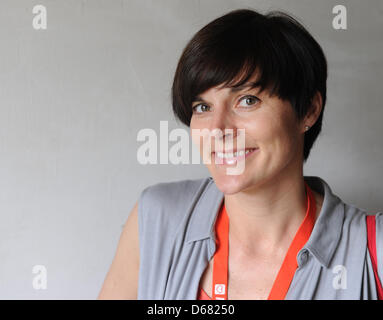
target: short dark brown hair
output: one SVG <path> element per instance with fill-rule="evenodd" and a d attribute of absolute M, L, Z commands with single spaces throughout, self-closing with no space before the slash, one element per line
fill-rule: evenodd
<path fill-rule="evenodd" d="M 322 48 L 301 23 L 290 15 L 280 11 L 272 11 L 264 15 L 250 9 L 240 9 L 228 13 L 212 21 L 195 34 L 185 47 L 178 63 L 172 86 L 172 102 L 174 115 L 185 125 L 189 127 L 192 114 L 192 104 L 198 95 L 213 87 L 223 84 L 229 87 L 236 87 L 245 83 L 252 77 L 256 70 L 259 76 L 256 84 L 261 91 L 268 89 L 271 96 L 276 95 L 281 99 L 290 102 L 299 120 L 303 119 L 311 106 L 314 95 L 319 91 L 322 98 L 322 111 L 313 127 L 305 133 L 303 156 L 304 162 L 308 158 L 310 151 L 321 130 L 324 107 L 326 101 L 327 61 Z"/>

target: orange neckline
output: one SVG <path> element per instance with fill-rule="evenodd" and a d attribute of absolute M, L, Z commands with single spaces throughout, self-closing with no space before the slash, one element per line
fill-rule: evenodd
<path fill-rule="evenodd" d="M 316 205 L 314 195 L 305 181 L 307 200 L 307 208 L 305 216 L 290 245 L 280 269 L 275 279 L 267 300 L 284 300 L 296 270 L 298 266 L 296 258 L 298 253 L 308 240 L 310 236 L 315 223 L 316 211 Z M 217 217 L 215 229 L 216 229 L 216 251 L 214 257 L 213 272 L 212 299 L 200 286 L 198 296 L 198 300 L 227 300 L 228 257 L 229 247 L 228 235 L 229 231 L 229 221 L 224 202 Z"/>

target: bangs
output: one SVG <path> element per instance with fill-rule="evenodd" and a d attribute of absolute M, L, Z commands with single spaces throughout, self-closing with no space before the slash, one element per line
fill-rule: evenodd
<path fill-rule="evenodd" d="M 281 64 L 281 58 L 278 53 L 280 49 L 280 44 L 278 44 L 279 49 L 272 41 L 273 37 L 269 35 L 272 31 L 260 24 L 253 26 L 244 28 L 240 26 L 229 33 L 224 30 L 220 33 L 213 35 L 209 35 L 214 38 L 214 42 L 208 44 L 204 47 L 200 47 L 196 46 L 190 53 L 190 72 L 185 74 L 183 81 L 183 91 L 186 105 L 191 105 L 198 95 L 213 87 L 220 86 L 220 88 L 234 87 L 238 87 L 248 83 L 251 79 L 251 88 L 257 87 L 261 91 L 268 90 L 271 96 L 276 95 L 280 98 L 285 95 L 281 90 L 281 85 L 283 81 L 292 70 L 287 70 L 288 64 L 286 66 Z"/>

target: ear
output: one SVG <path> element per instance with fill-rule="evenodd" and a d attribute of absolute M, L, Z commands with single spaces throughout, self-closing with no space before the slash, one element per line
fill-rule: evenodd
<path fill-rule="evenodd" d="M 302 129 L 301 127 L 302 132 L 305 132 L 305 126 L 310 126 L 310 128 L 314 125 L 318 118 L 322 110 L 322 104 L 323 102 L 322 97 L 319 91 L 317 91 L 314 95 L 311 101 L 311 105 L 305 117 L 302 122 Z"/>

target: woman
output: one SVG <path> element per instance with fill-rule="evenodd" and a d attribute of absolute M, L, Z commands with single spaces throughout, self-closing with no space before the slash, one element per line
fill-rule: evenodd
<path fill-rule="evenodd" d="M 198 32 L 189 42 L 183 52 L 176 71 L 172 91 L 174 114 L 192 130 L 202 129 L 223 134 L 212 134 L 210 161 L 204 161 L 212 177 L 203 179 L 161 183 L 148 187 L 142 192 L 125 225 L 116 254 L 98 298 L 137 299 L 377 299 L 383 270 L 383 218 L 381 213 L 376 214 L 376 223 L 370 231 L 376 232 L 377 248 L 378 266 L 374 261 L 376 255 L 367 248 L 366 212 L 345 203 L 333 193 L 328 184 L 319 177 L 303 175 L 303 166 L 321 129 L 326 96 L 327 63 L 322 49 L 305 28 L 289 15 L 279 12 L 263 15 L 251 10 L 235 10 L 213 21 Z M 240 163 L 245 164 L 242 174 L 229 175 L 226 170 Z M 201 155 L 206 149 L 205 140 L 193 139 L 199 143 Z M 244 137 L 244 148 L 240 150 L 235 142 Z"/>

